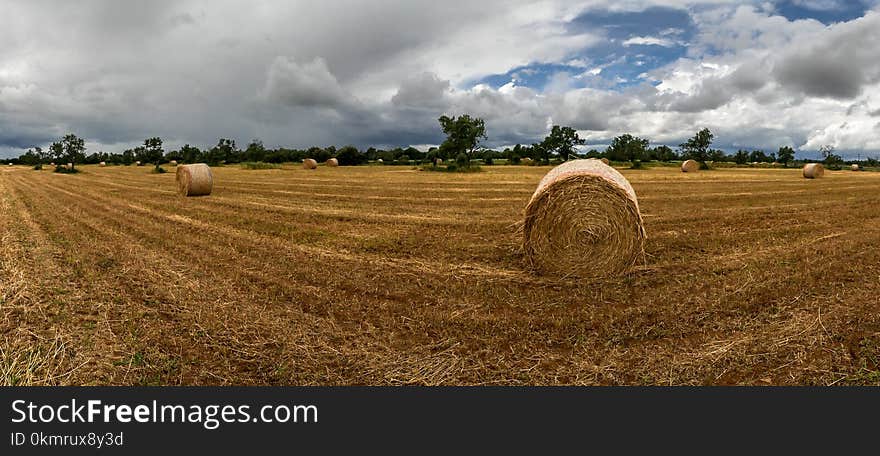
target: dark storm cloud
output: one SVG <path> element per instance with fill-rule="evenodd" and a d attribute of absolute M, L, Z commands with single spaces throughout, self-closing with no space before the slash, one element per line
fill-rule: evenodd
<path fill-rule="evenodd" d="M 853 98 L 861 94 L 866 85 L 880 82 L 880 49 L 877 45 L 880 40 L 880 14 L 870 13 L 864 17 L 840 26 L 831 32 L 828 38 L 816 43 L 802 43 L 779 59 L 774 70 L 773 75 L 778 83 L 785 87 L 800 91 L 808 95 L 844 99 Z"/>

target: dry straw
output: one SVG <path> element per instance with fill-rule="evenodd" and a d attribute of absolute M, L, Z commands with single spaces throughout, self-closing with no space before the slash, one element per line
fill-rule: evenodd
<path fill-rule="evenodd" d="M 610 161 L 606 158 L 602 157 L 600 160 L 603 164 L 608 165 L 610 164 Z"/>
<path fill-rule="evenodd" d="M 308 158 L 303 161 L 303 168 L 306 169 L 316 169 L 317 167 L 317 163 L 314 159 Z"/>
<path fill-rule="evenodd" d="M 210 195 L 213 188 L 213 178 L 211 170 L 207 164 L 201 163 L 197 164 L 182 165 L 177 168 L 176 173 L 176 178 L 178 189 L 178 193 L 183 196 L 197 196 Z"/>
<path fill-rule="evenodd" d="M 335 158 L 330 158 L 325 163 L 327 166 L 331 167 L 335 167 L 339 166 L 338 160 Z"/>
<path fill-rule="evenodd" d="M 859 169 L 860 169 L 858 164 L 852 164 L 851 166 L 851 170 L 854 171 L 859 171 Z"/>
<path fill-rule="evenodd" d="M 810 179 L 819 178 L 823 177 L 824 173 L 824 168 L 822 164 L 816 163 L 806 164 L 803 168 L 803 177 Z"/>
<path fill-rule="evenodd" d="M 106 167 L 106 162 L 103 161 L 99 163 L 99 166 L 102 167 Z"/>
<path fill-rule="evenodd" d="M 696 172 L 699 170 L 700 166 L 698 162 L 694 160 L 689 159 L 682 163 L 681 171 L 687 173 L 692 172 Z"/>
<path fill-rule="evenodd" d="M 630 269 L 643 258 L 646 236 L 635 192 L 625 177 L 616 170 L 598 160 L 589 159 L 569 161 L 552 169 L 540 182 L 525 210 L 524 235 L 524 251 L 527 262 L 536 272 L 558 274 L 566 276 L 597 277 L 618 275 Z"/>

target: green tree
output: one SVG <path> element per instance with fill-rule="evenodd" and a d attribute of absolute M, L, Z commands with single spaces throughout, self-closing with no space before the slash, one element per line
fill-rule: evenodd
<path fill-rule="evenodd" d="M 792 147 L 787 146 L 783 146 L 785 147 L 780 147 L 777 153 L 777 160 L 785 166 L 783 167 L 787 167 L 788 163 L 794 160 L 795 152 Z"/>
<path fill-rule="evenodd" d="M 266 154 L 266 150 L 263 142 L 257 139 L 253 139 L 248 145 L 244 152 L 244 160 L 247 161 L 260 162 L 265 161 Z"/>
<path fill-rule="evenodd" d="M 84 140 L 73 134 L 67 134 L 61 141 L 61 145 L 63 152 L 63 159 L 72 164 L 72 168 L 75 169 L 76 162 L 82 162 L 85 158 L 85 154 L 86 148 L 84 144 Z"/>
<path fill-rule="evenodd" d="M 635 168 L 639 165 L 636 163 L 645 158 L 649 141 L 629 134 L 623 134 L 612 139 L 611 143 L 606 150 L 606 156 L 609 160 L 616 161 L 628 161 L 632 163 Z"/>
<path fill-rule="evenodd" d="M 337 151 L 336 157 L 340 166 L 352 166 L 361 164 L 366 162 L 366 156 L 360 153 L 356 147 L 350 145 L 343 147 Z"/>
<path fill-rule="evenodd" d="M 572 127 L 562 127 L 558 125 L 553 125 L 551 132 L 544 140 L 542 144 L 544 148 L 548 153 L 547 160 L 549 160 L 549 153 L 558 153 L 565 162 L 571 157 L 576 155 L 575 146 L 586 144 L 584 139 L 579 138 L 578 133 Z M 544 162 L 549 164 L 549 161 Z"/>
<path fill-rule="evenodd" d="M 842 157 L 834 153 L 835 147 L 832 145 L 824 145 L 819 148 L 819 151 L 823 158 L 824 163 L 833 169 L 838 169 L 843 162 Z"/>
<path fill-rule="evenodd" d="M 748 152 L 744 150 L 739 150 L 734 154 L 733 158 L 734 162 L 741 165 L 744 164 L 748 163 L 749 159 L 749 152 Z"/>
<path fill-rule="evenodd" d="M 550 150 L 542 143 L 536 143 L 531 146 L 530 150 L 528 155 L 532 158 L 536 160 L 540 160 L 541 162 L 549 164 L 550 158 Z"/>
<path fill-rule="evenodd" d="M 465 114 L 458 117 L 441 116 L 438 120 L 441 126 L 442 130 L 447 136 L 446 140 L 440 145 L 441 155 L 448 157 L 456 157 L 463 152 L 468 158 L 467 165 L 468 167 L 474 151 L 478 146 L 481 140 L 487 139 L 484 120 L 480 118 L 473 118 L 469 115 Z"/>
<path fill-rule="evenodd" d="M 157 137 L 149 138 L 144 141 L 142 156 L 142 161 L 145 163 L 153 163 L 157 169 L 158 169 L 164 156 L 163 142 L 161 138 Z"/>
<path fill-rule="evenodd" d="M 700 162 L 702 169 L 708 169 L 709 153 L 709 147 L 711 146 L 714 136 L 708 128 L 705 128 L 696 133 L 696 135 L 685 142 L 679 145 L 684 159 L 692 159 Z"/>
<path fill-rule="evenodd" d="M 679 159 L 677 155 L 673 149 L 666 145 L 661 145 L 651 149 L 650 154 L 653 159 L 660 161 L 671 161 Z"/>

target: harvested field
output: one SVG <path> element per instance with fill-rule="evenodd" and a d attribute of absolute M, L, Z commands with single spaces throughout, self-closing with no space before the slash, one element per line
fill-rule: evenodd
<path fill-rule="evenodd" d="M 177 197 L 174 173 L 152 174 L 142 168 L 82 166 L 80 174 L 70 175 L 12 167 L 0 168 L 0 384 L 298 385 L 313 384 L 665 384 L 880 384 L 880 172 L 827 171 L 823 179 L 804 180 L 799 169 L 730 169 L 684 174 L 676 167 L 622 172 L 636 190 L 647 233 L 646 263 L 625 277 L 595 282 L 526 274 L 518 228 L 525 206 L 548 167 L 487 166 L 481 174 L 432 173 L 382 166 L 305 170 L 299 164 L 252 172 L 235 166 L 213 168 L 214 193 L 202 198 Z"/>

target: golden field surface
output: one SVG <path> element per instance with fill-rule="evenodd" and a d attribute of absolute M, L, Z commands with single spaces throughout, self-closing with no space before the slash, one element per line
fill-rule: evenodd
<path fill-rule="evenodd" d="M 839 171 L 817 180 L 802 179 L 799 169 L 729 169 L 683 174 L 673 167 L 622 171 L 637 191 L 648 235 L 645 263 L 627 276 L 599 281 L 537 277 L 525 270 L 518 230 L 526 203 L 548 167 L 490 166 L 471 174 L 435 173 L 388 166 L 301 169 L 297 164 L 274 170 L 246 170 L 233 166 L 214 168 L 214 193 L 209 197 L 185 198 L 175 195 L 174 173 L 151 175 L 149 167 L 84 167 L 76 176 L 9 166 L 0 170 L 0 384 L 297 385 L 659 384 L 664 385 L 743 384 L 880 384 L 880 173 Z"/>

